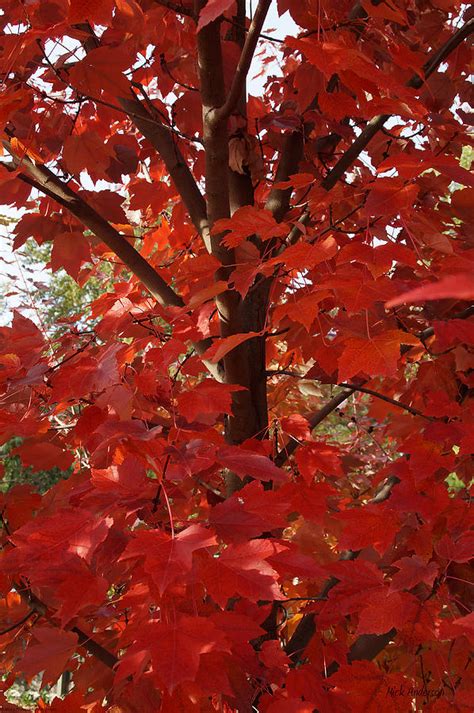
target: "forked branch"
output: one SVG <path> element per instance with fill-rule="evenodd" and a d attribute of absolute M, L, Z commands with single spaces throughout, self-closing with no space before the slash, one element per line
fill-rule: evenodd
<path fill-rule="evenodd" d="M 356 388 L 351 388 L 343 391 L 328 402 L 318 411 L 313 414 L 308 420 L 309 421 L 310 429 L 314 429 L 344 402 L 350 396 L 355 392 Z M 297 448 L 299 446 L 299 442 L 295 440 L 292 440 L 277 454 L 274 460 L 275 464 L 280 467 L 284 465 Z"/>

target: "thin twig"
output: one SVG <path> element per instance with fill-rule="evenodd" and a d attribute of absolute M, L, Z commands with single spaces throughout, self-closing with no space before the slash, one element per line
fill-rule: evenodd
<path fill-rule="evenodd" d="M 390 117 L 389 113 L 375 117 L 371 120 L 323 180 L 321 186 L 327 190 L 331 189 L 354 162 Z M 417 74 L 412 76 L 406 86 L 419 89 L 423 84 L 456 47 L 474 31 L 474 18 L 467 22 L 452 35 L 449 39 L 424 65 L 424 78 Z"/>
<path fill-rule="evenodd" d="M 168 466 L 171 458 L 171 454 L 168 454 L 166 457 L 160 482 L 158 486 L 157 491 L 152 503 L 152 508 L 151 512 L 154 513 L 157 511 L 158 506 L 161 494 L 163 488 L 162 484 L 162 480 L 165 478 Z"/>
<path fill-rule="evenodd" d="M 339 386 L 346 388 L 353 388 L 359 392 L 371 395 L 408 412 L 415 416 L 419 416 L 428 420 L 436 420 L 435 417 L 429 416 L 423 413 L 414 407 L 408 405 L 398 400 L 380 393 L 372 389 L 362 386 L 358 386 L 348 383 L 340 383 Z"/>
<path fill-rule="evenodd" d="M 398 400 L 383 394 L 375 390 L 359 385 L 341 382 L 342 383 L 336 384 L 340 387 L 371 395 L 406 411 L 413 415 L 422 417 L 431 420 L 436 420 L 436 418 L 422 413 L 421 411 Z M 310 381 L 319 381 L 318 379 L 306 376 L 306 375 L 282 369 L 284 370 L 267 371 L 267 376 L 274 376 L 283 375 Z"/>
<path fill-rule="evenodd" d="M 32 608 L 27 614 L 18 621 L 4 629 L 0 630 L 0 637 L 14 630 L 15 629 L 20 627 L 37 612 Z"/>

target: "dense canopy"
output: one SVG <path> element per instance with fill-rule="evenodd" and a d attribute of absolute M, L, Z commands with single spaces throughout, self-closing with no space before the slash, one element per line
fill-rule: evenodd
<path fill-rule="evenodd" d="M 22 438 L 15 451 L 32 470 L 59 468 L 69 474 L 42 494 L 22 483 L 1 494 L 0 635 L 4 692 L 20 677 L 54 683 L 65 670 L 72 675 L 66 698 L 39 702 L 37 711 L 286 713 L 339 712 L 472 710 L 469 655 L 473 642 L 469 494 L 473 453 L 474 296 L 469 121 L 469 40 L 474 24 L 466 4 L 447 0 L 260 0 L 250 9 L 243 0 L 1 0 L 0 59 L 1 203 L 21 209 L 12 246 L 19 252 L 28 239 L 51 245 L 50 270 L 65 271 L 82 286 L 93 277 L 103 288 L 84 315 L 69 316 L 47 330 L 35 310 L 15 312 L 10 326 L 0 327 L 0 440 Z"/>

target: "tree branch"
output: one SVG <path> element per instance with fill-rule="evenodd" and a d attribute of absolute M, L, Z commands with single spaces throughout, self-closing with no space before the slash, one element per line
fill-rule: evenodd
<path fill-rule="evenodd" d="M 135 96 L 131 99 L 119 99 L 120 103 L 142 135 L 150 142 L 162 159 L 171 178 L 189 214 L 191 220 L 196 229 L 203 238 L 207 248 L 210 252 L 210 235 L 205 200 L 177 144 L 171 129 L 165 125 L 156 116 L 152 117 L 142 102 Z"/>
<path fill-rule="evenodd" d="M 282 151 L 275 179 L 275 183 L 287 181 L 292 173 L 297 173 L 300 162 L 303 158 L 304 142 L 303 133 L 298 131 L 288 135 Z M 270 193 L 265 208 L 271 211 L 277 221 L 281 221 L 290 207 L 290 201 L 293 190 L 291 187 L 285 190 L 273 188 Z M 349 28 L 354 35 L 359 38 L 365 27 L 364 23 L 356 23 L 355 21 L 367 17 L 367 13 L 357 0 L 349 14 Z M 338 82 L 338 77 L 335 73 L 329 80 L 326 87 L 326 92 L 331 93 L 336 89 Z M 305 111 L 311 110 L 317 107 L 317 95 L 316 95 Z M 302 129 L 309 134 L 314 126 L 314 122 L 310 122 Z M 379 5 L 382 0 L 373 0 L 373 5 Z M 342 137 L 336 134 L 338 143 Z M 347 117 L 340 123 L 347 123 Z M 302 144 L 298 145 L 298 136 Z"/>
<path fill-rule="evenodd" d="M 350 388 L 342 392 L 333 398 L 323 407 L 309 418 L 310 429 L 314 429 L 349 397 L 355 392 L 356 388 Z M 274 459 L 275 464 L 280 467 L 284 465 L 300 444 L 298 441 L 293 440 L 281 449 Z"/>
<path fill-rule="evenodd" d="M 216 20 L 207 24 L 198 32 L 197 41 L 203 116 L 203 132 L 206 166 L 205 170 L 207 214 L 211 230 L 217 220 L 230 217 L 228 128 L 226 120 L 218 121 L 213 120 L 213 112 L 224 105 L 226 101 L 221 47 L 220 22 Z M 226 424 L 226 439 L 231 443 L 240 443 L 259 432 L 257 410 L 253 401 L 254 395 L 251 385 L 249 350 L 249 344 L 244 342 L 223 357 L 226 383 L 242 385 L 244 389 L 233 394 L 232 403 L 232 415 Z M 223 337 L 248 331 L 245 327 L 241 296 L 234 290 L 229 289 L 216 297 L 216 305 L 218 309 L 220 332 Z M 211 237 L 211 253 L 217 258 L 221 265 L 216 274 L 216 280 L 227 280 L 236 263 L 234 251 L 226 248 L 222 240 L 223 234 L 213 233 Z M 231 473 L 227 481 L 229 495 L 242 484 Z M 202 8 L 202 0 L 196 0 L 196 11 Z"/>
<path fill-rule="evenodd" d="M 395 635 L 397 630 L 393 629 L 382 635 L 361 635 L 351 647 L 347 657 L 349 663 L 355 660 L 370 660 L 380 653 Z M 285 647 L 285 651 L 289 656 L 297 654 L 299 659 L 316 632 L 315 619 L 315 613 L 311 612 L 303 616 L 303 617 Z M 376 504 L 384 502 L 389 498 L 394 486 L 400 482 L 398 476 L 390 476 L 380 488 L 376 494 L 367 504 Z M 325 599 L 329 592 L 340 581 L 335 577 L 330 577 L 317 599 Z M 470 317 L 474 312 L 474 304 L 459 313 L 452 315 L 450 319 L 462 319 Z M 341 556 L 340 560 L 356 559 L 361 551 L 349 551 Z M 427 339 L 435 333 L 433 327 L 429 327 L 420 334 L 420 339 Z M 333 662 L 326 670 L 326 676 L 332 675 L 339 667 L 337 662 Z M 408 352 L 413 347 L 404 344 L 401 348 L 402 353 Z M 292 453 L 299 444 L 292 440 Z M 315 416 L 321 415 L 322 409 Z M 326 408 L 330 406 L 330 401 Z"/>
<path fill-rule="evenodd" d="M 375 390 L 359 385 L 348 383 L 339 383 L 338 386 L 344 388 L 371 395 L 408 412 L 415 416 L 419 416 L 429 420 L 436 420 L 435 418 L 424 414 L 414 407 L 408 405 L 398 400 L 385 395 Z M 273 376 L 284 375 L 300 379 L 306 379 L 312 381 L 318 381 L 318 379 L 309 377 L 287 370 L 279 370 L 275 371 L 267 371 L 268 375 Z"/>
<path fill-rule="evenodd" d="M 194 11 L 190 8 L 188 8 L 183 5 L 179 3 L 172 2 L 171 0 L 154 0 L 157 4 L 162 6 L 167 9 L 171 10 L 179 14 L 195 19 L 195 15 Z"/>
<path fill-rule="evenodd" d="M 185 303 L 181 298 L 127 240 L 76 193 L 44 166 L 34 164 L 28 157 L 18 158 L 8 142 L 4 142 L 5 147 L 13 158 L 14 166 L 25 169 L 26 173 L 19 172 L 18 177 L 22 180 L 54 200 L 69 211 L 93 233 L 109 247 L 141 282 L 158 303 L 164 306 L 184 307 Z M 214 378 L 219 381 L 223 381 L 223 370 L 220 363 L 216 364 L 204 359 L 203 363 Z M 211 345 L 211 340 L 205 339 L 193 344 L 194 348 L 199 356 L 203 355 Z M 2 165 L 9 170 L 15 170 L 4 163 Z"/>
<path fill-rule="evenodd" d="M 238 102 L 242 93 L 262 28 L 272 0 L 259 0 L 259 2 L 249 28 L 244 45 L 231 86 L 229 93 L 223 105 L 215 109 L 212 113 L 210 119 L 213 122 L 217 123 L 225 121 L 232 113 Z"/>
<path fill-rule="evenodd" d="M 350 648 L 347 658 L 349 663 L 355 660 L 371 660 L 381 652 L 395 635 L 397 630 L 393 629 L 382 635 L 368 634 L 359 636 Z M 299 659 L 314 635 L 316 629 L 314 612 L 310 612 L 302 618 L 285 647 L 285 652 L 290 656 L 297 654 Z M 396 476 L 390 476 L 378 490 L 374 497 L 369 500 L 367 504 L 378 504 L 384 502 L 390 497 L 393 487 L 399 483 L 400 479 Z M 326 599 L 330 591 L 338 584 L 339 580 L 335 577 L 330 577 L 316 599 Z M 464 319 L 474 315 L 474 304 L 459 313 L 452 315 L 450 319 Z M 340 556 L 340 560 L 352 560 L 358 557 L 361 551 L 349 551 Z M 325 672 L 325 676 L 331 676 L 339 667 L 338 662 L 332 662 Z M 427 339 L 435 333 L 433 327 L 429 327 L 420 334 L 420 339 Z M 400 352 L 405 353 L 411 349 L 411 345 L 403 345 Z"/>
<path fill-rule="evenodd" d="M 71 631 L 77 634 L 80 645 L 89 653 L 110 669 L 114 669 L 119 659 L 112 653 L 99 644 L 78 627 L 72 627 Z"/>
<path fill-rule="evenodd" d="M 21 619 L 8 626 L 0 631 L 0 637 L 5 635 L 10 632 L 20 627 L 28 621 L 35 613 L 35 609 L 30 609 Z"/>
<path fill-rule="evenodd" d="M 350 384 L 340 384 L 348 388 L 347 389 L 331 399 L 327 404 L 309 418 L 309 424 L 312 430 L 326 418 L 342 403 L 352 394 L 357 391 L 367 392 L 374 396 L 405 409 L 410 410 L 415 415 L 422 416 L 425 418 L 430 418 L 412 407 L 408 407 L 402 403 L 371 390 L 365 389 L 362 384 L 357 386 Z M 283 465 L 300 445 L 298 441 L 293 440 L 278 452 L 274 460 L 275 464 L 279 466 Z M 448 317 L 448 319 L 466 319 L 474 314 L 474 305 L 471 305 L 465 309 Z M 422 342 L 434 335 L 434 328 L 430 326 L 417 335 Z M 399 354 L 403 355 L 413 349 L 413 345 L 401 345 Z M 282 374 L 290 376 L 301 376 L 286 370 L 276 371 L 274 375 Z M 272 375 L 271 370 L 267 374 Z"/>
<path fill-rule="evenodd" d="M 21 621 L 16 623 L 15 626 L 1 632 L 3 634 L 24 623 L 30 618 L 33 613 L 37 613 L 41 617 L 48 619 L 51 618 L 48 612 L 48 608 L 32 591 L 28 585 L 23 585 L 19 582 L 13 581 L 12 586 L 19 595 L 22 600 L 30 607 L 30 611 Z M 78 627 L 72 627 L 72 631 L 77 634 L 79 643 L 85 650 L 103 663 L 112 670 L 118 661 L 117 657 L 99 644 Z M 9 527 L 2 514 L 0 514 L 0 521 L 9 537 L 10 534 Z M 14 547 L 10 541 L 7 542 Z"/>
<path fill-rule="evenodd" d="M 170 176 L 189 214 L 191 220 L 196 229 L 203 238 L 207 248 L 210 252 L 210 237 L 205 200 L 174 137 L 172 129 L 164 124 L 161 117 L 150 100 L 146 104 L 138 99 L 130 86 L 130 98 L 117 97 L 120 105 L 140 132 L 150 143 L 155 149 L 163 161 Z M 90 25 L 83 23 L 76 27 L 88 36 L 84 46 L 87 52 L 101 46 Z M 171 10 L 181 6 L 172 7 L 176 3 L 167 3 Z"/>
<path fill-rule="evenodd" d="M 12 629 L 24 623 L 30 618 L 33 613 L 37 613 L 41 617 L 49 619 L 48 611 L 48 607 L 34 594 L 29 585 L 24 585 L 19 582 L 13 581 L 12 585 L 15 590 L 23 601 L 28 604 L 30 610 L 26 616 L 12 627 L 0 633 L 1 635 Z M 77 634 L 79 643 L 86 651 L 94 656 L 112 670 L 118 661 L 117 657 L 99 644 L 78 627 L 72 627 L 72 631 Z M 9 538 L 11 534 L 9 526 L 2 512 L 0 515 L 0 522 Z M 15 547 L 10 539 L 6 540 L 10 546 Z"/>
<path fill-rule="evenodd" d="M 63 181 L 62 181 L 43 165 L 33 163 L 27 156 L 21 157 L 17 156 L 9 142 L 4 141 L 4 145 L 8 152 L 12 156 L 14 165 L 23 170 L 18 174 L 20 178 L 52 198 L 71 213 L 109 247 L 142 283 L 156 300 L 163 306 L 184 306 L 184 302 L 129 242 Z"/>
<path fill-rule="evenodd" d="M 228 159 L 228 139 L 226 122 L 219 123 L 212 121 L 212 114 L 216 107 L 221 107 L 225 100 L 225 91 L 220 32 L 220 24 L 217 20 L 209 23 L 200 30 L 197 37 L 198 49 L 198 58 L 203 117 L 203 136 L 206 155 L 206 186 L 207 214 L 211 227 L 219 218 L 229 218 Z M 211 238 L 211 245 L 212 251 L 224 266 L 233 261 L 232 252 L 221 246 L 219 236 Z M 201 2 L 196 3 L 201 8 Z"/>
<path fill-rule="evenodd" d="M 289 134 L 285 140 L 277 170 L 275 176 L 274 183 L 277 184 L 288 180 L 291 175 L 298 172 L 299 165 L 303 157 L 304 147 L 304 143 L 303 126 L 300 131 L 296 131 Z M 265 204 L 265 208 L 271 212 L 277 222 L 281 222 L 288 211 L 293 190 L 292 188 L 282 189 L 277 187 L 273 187 Z M 268 255 L 273 251 L 267 250 Z"/>
<path fill-rule="evenodd" d="M 372 389 L 361 386 L 357 386 L 346 383 L 340 383 L 339 386 L 347 388 L 353 388 L 357 391 L 363 393 L 368 394 L 406 411 L 415 416 L 419 416 L 428 420 L 436 420 L 435 417 L 429 416 L 415 408 L 396 399 L 387 396 Z"/>
<path fill-rule="evenodd" d="M 215 107 L 223 106 L 225 99 L 225 91 L 220 32 L 220 22 L 214 21 L 204 26 L 198 33 L 197 39 L 203 118 L 203 135 L 205 151 L 205 171 L 207 214 L 211 228 L 217 220 L 230 217 L 229 186 L 228 176 L 229 165 L 227 122 L 213 122 L 210 118 Z M 237 293 L 228 290 L 216 298 L 222 336 L 227 336 L 244 331 L 240 328 L 239 311 L 239 297 Z M 226 248 L 222 242 L 222 234 L 212 234 L 210 240 L 210 251 L 222 265 L 215 278 L 226 281 L 235 262 L 234 251 Z M 241 374 L 235 373 L 233 378 L 228 374 L 231 383 L 238 383 L 245 385 Z M 195 7 L 200 9 L 203 3 L 198 1 Z"/>
<path fill-rule="evenodd" d="M 322 181 L 320 185 L 327 191 L 331 190 L 357 159 L 372 139 L 383 127 L 390 115 L 377 115 L 371 120 Z M 457 47 L 474 31 L 474 18 L 467 22 L 452 35 L 449 39 L 424 65 L 424 78 L 414 74 L 407 84 L 407 87 L 420 88 L 426 80 L 453 51 Z M 293 245 L 301 234 L 299 226 L 295 224 L 289 233 L 286 244 Z M 309 223 L 311 215 L 307 208 L 297 222 L 304 226 Z"/>
<path fill-rule="evenodd" d="M 290 656 L 297 654 L 299 659 L 315 633 L 315 612 L 310 612 L 302 618 L 285 647 L 285 652 Z M 372 658 L 387 645 L 387 641 L 377 650 L 377 641 L 382 644 L 382 638 L 376 637 L 374 641 L 370 638 L 376 635 L 364 635 L 358 638 L 349 651 L 348 658 L 349 663 L 357 658 Z M 394 486 L 400 482 L 399 478 L 391 475 L 378 490 L 375 496 L 369 500 L 367 504 L 378 504 L 388 499 Z M 336 577 L 332 576 L 327 581 L 317 598 L 319 600 L 327 599 L 329 592 L 341 581 Z M 361 552 L 349 550 L 340 556 L 340 561 L 355 560 Z M 326 670 L 327 675 L 332 675 L 339 667 L 334 661 Z M 390 639 L 394 636 L 395 630 L 389 631 Z M 369 655 L 373 651 L 377 651 L 373 655 Z M 367 656 L 361 655 L 365 652 Z"/>
<path fill-rule="evenodd" d="M 247 205 L 253 205 L 255 201 L 253 180 L 250 170 L 236 170 L 229 165 L 229 199 L 231 216 L 240 208 Z M 244 46 L 246 38 L 246 0 L 237 0 L 234 21 L 229 20 L 230 25 L 225 37 L 226 41 L 232 41 L 237 45 L 240 57 Z M 230 140 L 235 142 L 246 141 L 248 137 L 247 116 L 247 99 L 246 82 L 244 80 L 237 103 L 232 113 L 238 118 L 239 129 Z M 260 247 L 258 238 L 254 235 L 251 239 L 257 247 Z"/>
<path fill-rule="evenodd" d="M 328 191 L 332 189 L 337 182 L 355 161 L 371 140 L 384 125 L 386 121 L 390 118 L 390 114 L 382 114 L 372 119 L 323 180 L 320 185 Z M 467 22 L 452 35 L 449 39 L 424 65 L 424 78 L 414 74 L 407 84 L 407 87 L 420 88 L 423 84 L 439 66 L 452 52 L 460 44 L 474 31 L 474 18 Z"/>
<path fill-rule="evenodd" d="M 466 319 L 474 315 L 474 304 L 457 313 L 455 313 L 444 318 L 442 317 L 438 318 L 438 321 L 457 319 Z M 417 335 L 422 343 L 430 337 L 434 335 L 434 327 L 430 326 Z M 412 348 L 410 345 L 401 345 L 401 353 L 404 354 Z"/>
<path fill-rule="evenodd" d="M 84 632 L 80 627 L 72 627 L 71 629 L 78 637 L 78 642 L 85 650 L 110 669 L 113 669 L 118 661 L 117 657 Z M 37 597 L 28 586 L 13 582 L 13 586 L 20 596 L 23 601 L 28 604 L 31 608 L 27 618 L 29 618 L 36 611 L 41 617 L 49 619 L 51 616 L 48 611 L 48 607 Z"/>

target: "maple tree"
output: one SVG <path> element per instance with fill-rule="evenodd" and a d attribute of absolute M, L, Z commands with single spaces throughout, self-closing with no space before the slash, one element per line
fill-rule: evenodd
<path fill-rule="evenodd" d="M 82 286 L 94 277 L 104 290 L 91 304 L 89 329 L 70 316 L 52 337 L 33 319 L 17 311 L 10 326 L 0 328 L 1 439 L 22 438 L 15 450 L 26 468 L 74 470 L 42 494 L 22 483 L 1 494 L 0 635 L 6 691 L 18 675 L 52 684 L 64 670 L 72 672 L 72 692 L 37 710 L 110 712 L 203 711 L 293 713 L 394 710 L 471 711 L 473 692 L 468 673 L 473 634 L 469 562 L 473 552 L 468 493 L 473 453 L 474 252 L 469 234 L 473 180 L 459 160 L 467 145 L 469 41 L 474 22 L 463 3 L 447 0 L 276 0 L 279 15 L 288 11 L 299 29 L 286 38 L 262 32 L 272 0 L 260 0 L 250 20 L 243 0 L 2 0 L 0 47 L 2 158 L 0 173 L 3 203 L 25 210 L 14 230 L 14 250 L 31 238 L 52 244 L 51 270 L 64 270 Z M 248 78 L 258 63 L 265 77 L 265 88 L 255 96 Z"/>

